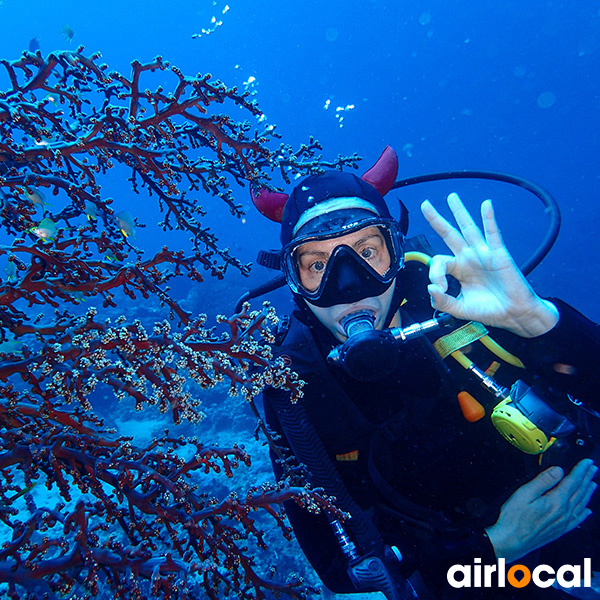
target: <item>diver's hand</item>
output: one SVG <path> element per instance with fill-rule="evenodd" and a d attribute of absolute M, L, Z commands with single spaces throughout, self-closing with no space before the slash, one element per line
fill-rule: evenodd
<path fill-rule="evenodd" d="M 592 512 L 586 507 L 597 486 L 592 480 L 598 469 L 590 459 L 584 459 L 577 464 L 568 475 L 563 477 L 562 469 L 555 466 L 544 471 L 531 481 L 518 488 L 503 505 L 497 523 L 485 529 L 498 558 L 505 558 L 507 562 L 512 562 L 541 547 L 557 539 L 583 522 Z"/>
<path fill-rule="evenodd" d="M 448 203 L 460 230 L 455 229 L 427 200 L 421 207 L 424 216 L 452 252 L 453 256 L 438 255 L 433 257 L 430 267 L 430 283 L 428 290 L 432 300 L 432 306 L 459 319 L 478 321 L 490 326 L 503 328 L 523 337 L 534 337 L 544 334 L 555 326 L 559 318 L 558 310 L 552 303 L 537 296 L 515 263 L 504 244 L 494 216 L 491 200 L 483 202 L 481 208 L 484 235 L 480 230 L 456 193 L 448 195 Z M 462 288 L 457 298 L 447 294 L 447 275 L 453 275 L 459 282 Z"/>

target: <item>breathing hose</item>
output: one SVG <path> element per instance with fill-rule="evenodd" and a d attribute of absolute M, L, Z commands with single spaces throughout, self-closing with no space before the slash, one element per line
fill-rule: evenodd
<path fill-rule="evenodd" d="M 472 170 L 459 170 L 427 174 L 398 180 L 393 184 L 392 189 L 397 189 L 423 183 L 446 180 L 463 179 L 482 179 L 493 180 L 518 186 L 537 196 L 543 203 L 549 216 L 550 222 L 544 238 L 538 247 L 531 256 L 520 268 L 525 276 L 529 275 L 547 255 L 557 238 L 560 229 L 561 221 L 560 209 L 554 197 L 547 191 L 533 182 L 514 175 L 496 172 Z"/>

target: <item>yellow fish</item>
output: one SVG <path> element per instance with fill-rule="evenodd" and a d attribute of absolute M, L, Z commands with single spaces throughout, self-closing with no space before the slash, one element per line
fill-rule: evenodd
<path fill-rule="evenodd" d="M 67 41 L 71 42 L 74 36 L 75 32 L 67 25 L 65 25 L 62 30 L 62 33 L 65 37 Z"/>
<path fill-rule="evenodd" d="M 33 233 L 37 237 L 44 240 L 50 240 L 55 239 L 57 232 L 56 224 L 52 220 L 48 218 L 44 218 L 39 225 L 30 229 L 29 232 Z"/>
<path fill-rule="evenodd" d="M 129 237 L 135 238 L 135 222 L 133 217 L 129 211 L 122 211 L 122 212 L 115 214 L 115 220 L 121 232 L 126 238 Z"/>

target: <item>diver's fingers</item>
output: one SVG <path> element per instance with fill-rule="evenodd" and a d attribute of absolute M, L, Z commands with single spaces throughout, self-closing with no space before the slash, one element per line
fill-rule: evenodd
<path fill-rule="evenodd" d="M 571 499 L 572 511 L 575 515 L 585 509 L 592 495 L 597 488 L 597 484 L 592 480 L 598 471 L 598 467 L 589 459 L 584 459 L 577 464 L 566 479 L 574 478 L 570 482 L 570 487 L 566 491 L 571 494 Z M 565 480 L 564 484 L 568 483 Z"/>
<path fill-rule="evenodd" d="M 461 317 L 456 313 L 457 303 L 457 299 L 447 294 L 436 284 L 430 284 L 428 287 L 428 292 L 431 299 L 431 304 L 433 308 L 439 311 L 447 313 L 459 318 Z"/>
<path fill-rule="evenodd" d="M 434 231 L 440 236 L 446 245 L 455 255 L 461 252 L 467 245 L 460 232 L 456 229 L 443 217 L 439 213 L 427 199 L 421 206 L 422 213 L 425 218 Z"/>
<path fill-rule="evenodd" d="M 570 523 L 569 531 L 577 527 L 590 516 L 594 513 L 589 509 L 587 508 L 574 516 Z"/>
<path fill-rule="evenodd" d="M 590 501 L 592 496 L 596 490 L 598 486 L 595 482 L 591 482 L 582 488 L 582 492 L 575 505 L 573 512 L 574 515 L 579 515 L 587 510 L 587 506 Z"/>
<path fill-rule="evenodd" d="M 563 528 L 565 533 L 580 524 L 592 512 L 586 507 L 598 485 L 592 480 L 598 469 L 590 459 L 584 459 L 573 468 L 567 476 L 563 477 L 557 485 L 539 495 L 538 499 L 547 518 L 547 525 L 550 530 L 557 527 Z M 550 469 L 540 475 L 528 485 L 542 479 L 548 472 L 553 473 L 554 469 Z"/>
<path fill-rule="evenodd" d="M 481 206 L 481 211 L 484 233 L 488 245 L 492 250 L 505 249 L 505 245 L 503 241 L 502 236 L 495 217 L 493 205 L 491 200 L 485 200 Z"/>
<path fill-rule="evenodd" d="M 447 196 L 447 202 L 452 212 L 454 217 L 465 240 L 471 247 L 476 247 L 485 244 L 485 240 L 479 228 L 464 205 L 457 193 L 452 192 Z"/>
<path fill-rule="evenodd" d="M 451 272 L 455 264 L 455 258 L 447 255 L 435 255 L 431 260 L 429 267 L 429 278 L 431 283 L 434 284 L 440 288 L 442 292 L 446 292 L 448 288 L 447 274 Z"/>
<path fill-rule="evenodd" d="M 571 470 L 558 487 L 560 493 L 574 499 L 581 492 L 582 488 L 589 484 L 596 473 L 598 469 L 594 464 L 593 459 L 586 458 L 579 461 Z"/>
<path fill-rule="evenodd" d="M 588 467 L 580 484 L 572 495 L 565 511 L 569 515 L 568 526 L 568 531 L 578 526 L 593 513 L 587 506 L 598 486 L 592 479 L 599 469 L 593 464 Z M 581 461 L 574 469 L 580 466 Z"/>

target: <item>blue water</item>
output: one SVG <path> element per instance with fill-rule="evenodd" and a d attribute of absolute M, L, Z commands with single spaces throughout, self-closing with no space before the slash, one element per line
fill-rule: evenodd
<path fill-rule="evenodd" d="M 597 294 L 600 289 L 598 200 L 600 196 L 600 1 L 505 0 L 482 2 L 478 0 L 404 0 L 288 1 L 260 0 L 140 2 L 105 0 L 101 3 L 29 0 L 2 0 L 0 7 L 0 58 L 16 59 L 36 36 L 44 53 L 85 46 L 87 54 L 100 51 L 111 69 L 129 74 L 131 60 L 149 61 L 159 54 L 189 75 L 210 72 L 229 86 L 250 87 L 271 124 L 276 124 L 283 141 L 296 147 L 313 136 L 322 143 L 326 160 L 356 152 L 364 157 L 358 172 L 366 171 L 388 143 L 398 151 L 401 177 L 446 170 L 469 169 L 500 171 L 528 178 L 548 189 L 560 203 L 563 219 L 561 235 L 548 257 L 530 278 L 538 294 L 563 298 L 595 320 L 600 320 Z M 446 193 L 457 190 L 475 213 L 482 199 L 493 197 L 504 236 L 518 263 L 525 260 L 543 237 L 547 216 L 536 197 L 508 186 L 478 181 L 422 186 L 388 196 L 394 209 L 394 196 L 403 198 L 411 211 L 411 234 L 428 232 L 417 206 L 427 197 L 442 210 Z M 278 227 L 254 212 L 247 188 L 236 188 L 236 199 L 249 208 L 246 223 L 236 222 L 214 197 L 198 197 L 208 210 L 207 222 L 234 255 L 251 262 L 259 249 L 277 247 Z M 185 282 L 176 288 L 196 312 L 232 314 L 235 299 L 250 285 L 272 276 L 259 266 L 247 280 L 234 272 L 222 282 L 210 279 L 191 296 Z M 114 210 L 129 210 L 149 227 L 138 231 L 136 244 L 149 253 L 164 244 L 176 246 L 179 238 L 156 229 L 157 216 L 145 196 L 135 196 L 124 179 L 110 173 L 103 185 L 115 199 Z M 67 24 L 75 33 L 70 43 L 61 32 Z M 442 252 L 433 232 L 428 236 Z"/>
<path fill-rule="evenodd" d="M 597 201 L 600 190 L 598 86 L 600 63 L 600 3 L 588 0 L 575 3 L 534 0 L 479 3 L 474 1 L 384 2 L 378 0 L 341 2 L 204 1 L 79 3 L 4 0 L 0 8 L 0 57 L 15 59 L 36 35 L 44 52 L 84 45 L 89 52 L 101 51 L 110 68 L 128 74 L 130 60 L 148 61 L 160 54 L 188 74 L 211 72 L 229 85 L 242 85 L 252 75 L 259 105 L 286 141 L 296 146 L 313 135 L 323 144 L 325 158 L 356 152 L 363 156 L 362 171 L 374 162 L 386 143 L 399 151 L 401 177 L 439 170 L 472 168 L 504 171 L 532 179 L 554 193 L 562 208 L 563 226 L 559 241 L 544 264 L 531 276 L 536 289 L 543 295 L 558 295 L 598 320 L 596 296 L 600 281 L 596 258 L 600 251 L 597 235 Z M 501 225 L 509 246 L 518 261 L 524 260 L 542 236 L 545 221 L 542 206 L 534 197 L 485 184 L 449 185 L 411 191 L 409 195 L 413 233 L 426 230 L 417 207 L 425 196 L 441 207 L 445 193 L 456 187 L 474 205 L 489 195 L 496 200 Z M 245 227 L 232 226 L 225 210 L 215 226 L 224 243 L 250 261 L 259 247 L 277 245 L 277 226 L 251 214 Z M 123 183 L 122 196 L 123 208 L 135 208 L 142 218 L 144 210 Z M 207 36 L 191 37 L 212 26 L 211 17 L 223 23 Z M 75 32 L 70 44 L 61 33 L 66 24 Z M 350 105 L 355 107 L 341 113 L 343 128 L 333 109 Z M 248 203 L 247 189 L 238 191 L 238 200 Z M 252 280 L 266 277 L 259 269 Z"/>

